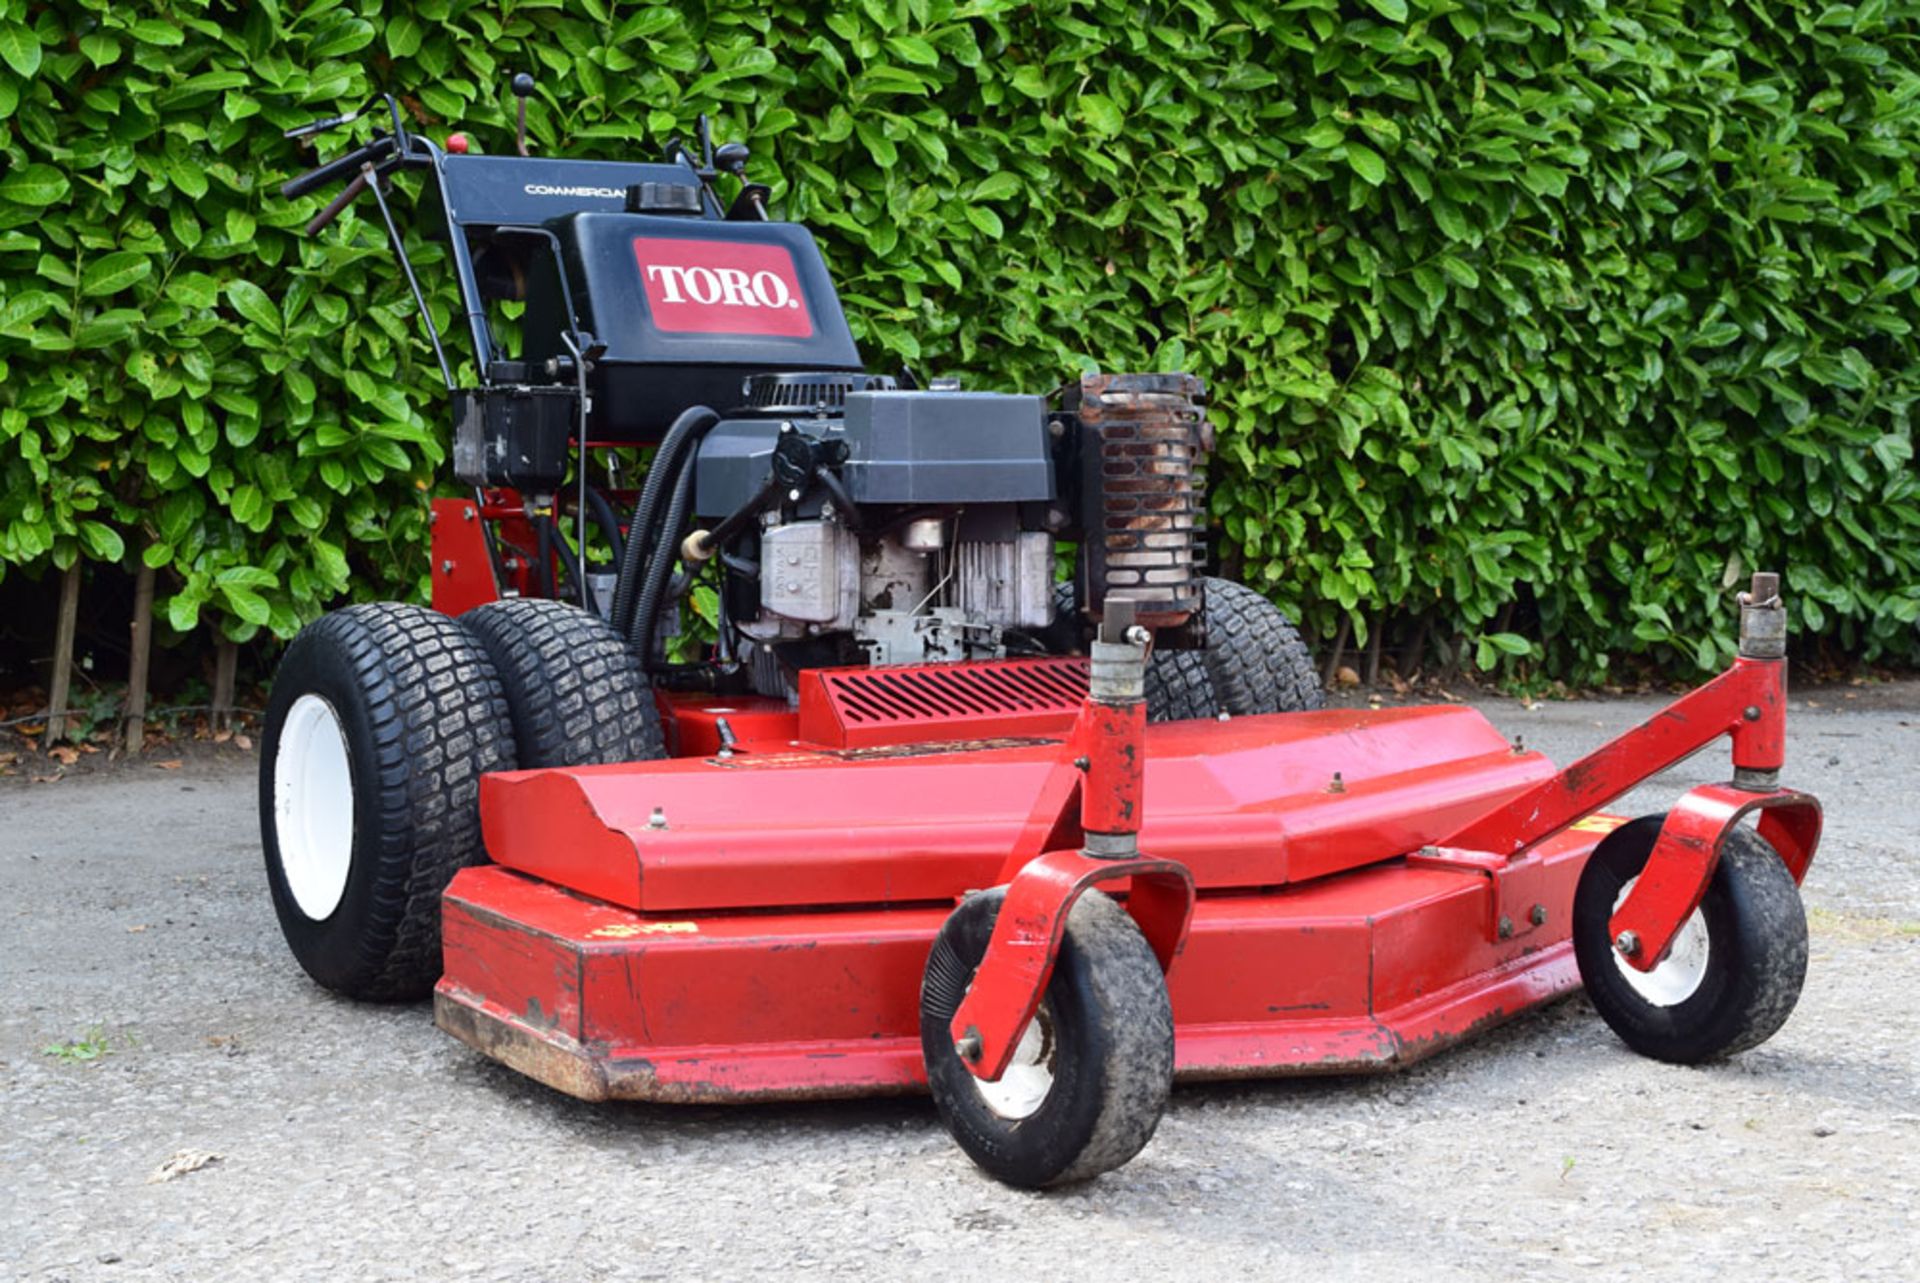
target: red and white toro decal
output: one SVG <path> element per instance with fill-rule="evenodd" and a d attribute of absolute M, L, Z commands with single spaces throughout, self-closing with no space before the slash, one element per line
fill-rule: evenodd
<path fill-rule="evenodd" d="M 664 332 L 759 335 L 806 338 L 815 330 L 791 253 L 781 245 L 663 238 L 638 237 L 634 246 L 655 327 Z"/>

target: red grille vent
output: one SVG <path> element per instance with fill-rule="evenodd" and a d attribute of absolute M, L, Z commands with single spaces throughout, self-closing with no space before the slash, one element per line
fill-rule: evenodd
<path fill-rule="evenodd" d="M 1087 660 L 1076 657 L 901 667 L 812 670 L 801 673 L 799 728 L 801 741 L 836 748 L 865 748 L 940 739 L 1060 735 L 1071 726 L 1085 699 L 1088 681 Z"/>

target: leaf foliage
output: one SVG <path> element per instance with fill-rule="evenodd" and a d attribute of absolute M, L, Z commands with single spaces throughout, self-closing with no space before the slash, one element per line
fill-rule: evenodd
<path fill-rule="evenodd" d="M 422 128 L 508 149 L 511 71 L 537 73 L 529 129 L 543 153 L 641 157 L 709 111 L 721 136 L 747 140 L 778 207 L 818 232 L 870 363 L 967 374 L 972 385 L 1047 389 L 1080 368 L 1191 368 L 1210 382 L 1219 437 L 1212 498 L 1222 557 L 1323 636 L 1417 615 L 1480 660 L 1591 679 L 1622 652 L 1711 667 L 1726 657 L 1729 592 L 1751 567 L 1785 568 L 1796 625 L 1866 658 L 1920 659 L 1920 505 L 1909 411 L 1920 382 L 1914 208 L 1920 5 L 1893 0 L 1791 7 L 1761 1 L 1121 0 L 618 3 L 613 0 L 265 0 L 249 5 L 0 0 L 0 573 L 136 557 L 165 571 L 165 619 L 284 636 L 337 599 L 424 592 L 425 505 L 445 452 L 432 363 L 368 209 L 311 241 L 299 229 L 329 194 L 282 203 L 276 184 L 306 164 L 280 130 L 393 88 Z M 430 301 L 444 331 L 456 304 L 443 278 Z M 442 250 L 421 240 L 420 265 L 434 279 Z"/>

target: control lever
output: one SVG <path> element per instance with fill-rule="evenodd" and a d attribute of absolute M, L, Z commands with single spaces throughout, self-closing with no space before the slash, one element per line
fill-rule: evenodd
<path fill-rule="evenodd" d="M 511 89 L 518 99 L 516 143 L 518 154 L 523 157 L 530 156 L 526 139 L 526 125 L 527 99 L 534 93 L 535 85 L 533 77 L 529 73 L 522 72 L 514 75 L 511 82 Z"/>

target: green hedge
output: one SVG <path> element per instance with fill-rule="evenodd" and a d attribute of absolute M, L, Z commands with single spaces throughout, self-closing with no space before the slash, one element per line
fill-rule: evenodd
<path fill-rule="evenodd" d="M 703 109 L 755 148 L 754 173 L 820 235 L 871 363 L 966 375 L 974 385 L 1049 389 L 1078 367 L 1194 369 L 1214 388 L 1220 445 L 1213 500 L 1223 557 L 1327 637 L 1346 618 L 1358 643 L 1384 618 L 1468 643 L 1479 660 L 1590 679 L 1621 653 L 1710 666 L 1728 649 L 1728 589 L 1752 566 L 1785 567 L 1797 626 L 1860 658 L 1920 659 L 1920 495 L 1913 464 L 1916 137 L 1920 135 L 1920 5 L 1430 0 L 1187 0 L 1183 3 L 725 0 L 644 7 L 601 0 L 256 0 L 248 4 L 0 1 L 0 574 L 37 573 L 81 559 L 160 566 L 168 622 L 285 635 L 335 601 L 423 591 L 425 491 L 440 478 L 444 435 L 432 366 L 368 208 L 316 241 L 299 229 L 325 196 L 288 206 L 274 188 L 303 163 L 280 129 L 393 87 L 426 130 L 469 129 L 487 150 L 507 148 L 507 76 L 530 65 L 541 79 L 531 130 L 544 153 L 644 157 Z"/>

